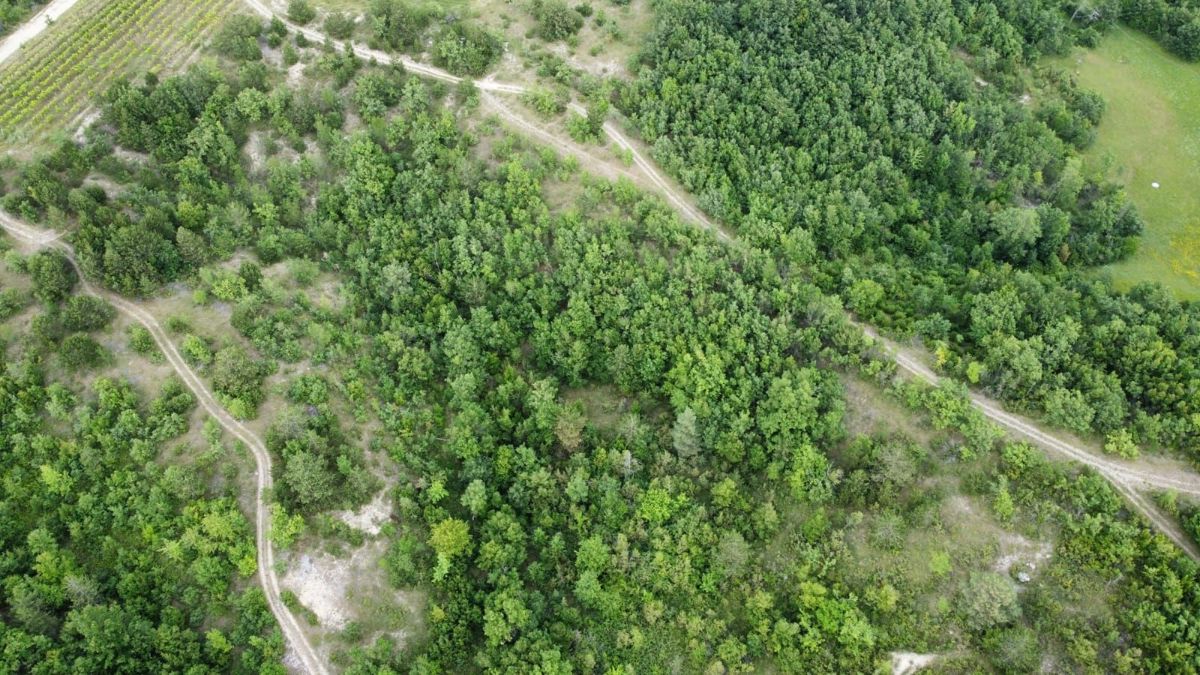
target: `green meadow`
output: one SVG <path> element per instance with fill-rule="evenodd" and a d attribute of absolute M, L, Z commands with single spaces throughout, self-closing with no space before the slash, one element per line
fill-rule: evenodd
<path fill-rule="evenodd" d="M 1058 63 L 1076 74 L 1081 85 L 1102 95 L 1108 108 L 1100 127 L 1097 141 L 1087 154 L 1087 161 L 1108 170 L 1113 177 L 1124 183 L 1147 225 L 1135 256 L 1105 268 L 1120 288 L 1145 280 L 1159 281 L 1182 299 L 1200 299 L 1200 64 L 1188 64 L 1169 54 L 1148 36 L 1120 26 L 1105 37 L 1097 49 L 1078 51 Z"/>

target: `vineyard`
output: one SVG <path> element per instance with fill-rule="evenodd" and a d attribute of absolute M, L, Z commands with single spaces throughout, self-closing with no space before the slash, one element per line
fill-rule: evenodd
<path fill-rule="evenodd" d="M 115 78 L 135 70 L 157 72 L 186 61 L 201 48 L 207 37 L 234 8 L 238 0 L 83 0 L 54 26 L 23 48 L 19 56 L 0 67 L 0 146 L 28 145 L 66 127 L 88 109 L 96 95 L 102 93 Z"/>

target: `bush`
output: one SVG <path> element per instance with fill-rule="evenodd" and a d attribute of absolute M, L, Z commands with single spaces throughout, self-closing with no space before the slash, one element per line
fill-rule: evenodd
<path fill-rule="evenodd" d="M 258 19 L 244 15 L 239 15 L 231 18 L 224 24 L 212 41 L 213 50 L 223 56 L 238 61 L 254 61 L 261 59 L 261 50 L 258 43 L 258 39 L 262 32 L 262 24 Z"/>
<path fill-rule="evenodd" d="M 293 22 L 299 25 L 306 25 L 316 18 L 316 11 L 307 0 L 290 0 L 287 11 L 287 17 Z"/>
<path fill-rule="evenodd" d="M 580 12 L 567 6 L 564 0 L 535 0 L 533 7 L 533 14 L 538 23 L 538 33 L 544 40 L 551 41 L 563 40 L 577 33 L 583 27 L 584 17 Z"/>
<path fill-rule="evenodd" d="M 103 328 L 110 324 L 115 317 L 116 311 L 112 305 L 103 299 L 89 296 L 73 296 L 68 301 L 62 315 L 63 326 L 66 330 L 74 332 L 92 332 Z"/>
<path fill-rule="evenodd" d="M 212 362 L 212 353 L 207 344 L 203 339 L 195 335 L 189 334 L 183 339 L 180 350 L 185 360 L 192 365 L 207 365 Z"/>
<path fill-rule="evenodd" d="M 226 397 L 244 402 L 251 412 L 263 401 L 264 395 L 262 381 L 271 369 L 266 363 L 253 359 L 242 347 L 234 345 L 221 350 L 214 356 L 212 368 L 212 382 L 215 390 Z"/>
<path fill-rule="evenodd" d="M 1020 609 L 1015 585 L 1010 579 L 993 572 L 972 573 L 961 593 L 961 609 L 968 626 L 977 631 L 983 631 L 993 627 L 1010 623 L 1019 617 Z"/>
<path fill-rule="evenodd" d="M 356 25 L 354 17 L 347 13 L 343 12 L 337 12 L 329 15 L 325 20 L 323 26 L 325 33 L 335 40 L 345 40 L 350 38 L 353 34 Z"/>
<path fill-rule="evenodd" d="M 444 28 L 436 40 L 433 51 L 435 65 L 460 75 L 477 76 L 483 75 L 502 55 L 503 49 L 499 39 L 486 30 L 457 22 Z"/>
<path fill-rule="evenodd" d="M 34 287 L 33 294 L 39 300 L 48 304 L 53 304 L 61 301 L 71 292 L 77 281 L 76 275 L 68 260 L 58 252 L 42 252 L 28 259 L 27 268 L 33 280 Z"/>
<path fill-rule="evenodd" d="M 81 368 L 98 366 L 107 361 L 108 354 L 106 349 L 88 335 L 81 333 L 76 333 L 68 336 L 63 340 L 58 353 L 59 358 L 64 367 L 73 370 Z"/>
<path fill-rule="evenodd" d="M 1120 429 L 1107 435 L 1103 448 L 1105 453 L 1115 455 L 1127 459 L 1136 459 L 1139 455 L 1139 451 L 1131 432 L 1126 429 Z"/>
<path fill-rule="evenodd" d="M 128 333 L 128 340 L 129 348 L 135 352 L 144 356 L 149 356 L 158 354 L 157 346 L 151 334 L 145 327 L 138 325 L 129 326 Z"/>
<path fill-rule="evenodd" d="M 433 14 L 424 8 L 413 6 L 403 0 L 373 0 L 369 10 L 369 20 L 374 38 L 383 46 L 391 49 L 400 50 L 410 49 L 418 47 L 424 32 L 431 22 Z"/>
<path fill-rule="evenodd" d="M 10 288 L 0 291 L 0 320 L 4 320 L 16 314 L 29 304 L 29 298 L 28 294 L 17 289 Z"/>

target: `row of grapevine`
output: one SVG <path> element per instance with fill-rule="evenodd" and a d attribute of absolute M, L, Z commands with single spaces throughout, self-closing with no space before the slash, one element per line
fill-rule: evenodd
<path fill-rule="evenodd" d="M 0 123 L 0 145 L 35 141 L 77 119 L 115 78 L 136 70 L 157 71 L 177 65 L 193 56 L 214 28 L 235 9 L 237 0 L 85 0 L 23 50 L 18 58 L 0 69 Z"/>
<path fill-rule="evenodd" d="M 31 119 L 35 124 L 46 116 L 48 104 L 71 92 L 89 72 L 103 72 L 100 68 L 110 70 L 114 67 L 113 56 L 134 46 L 136 42 L 120 32 L 118 24 L 106 23 L 102 30 L 90 31 L 85 39 L 68 43 L 38 69 L 38 74 L 19 79 L 19 86 L 0 108 L 0 129 L 9 121 L 22 122 Z M 134 30 L 138 22 L 145 22 L 165 0 L 130 0 L 143 14 L 130 15 L 130 31 Z"/>

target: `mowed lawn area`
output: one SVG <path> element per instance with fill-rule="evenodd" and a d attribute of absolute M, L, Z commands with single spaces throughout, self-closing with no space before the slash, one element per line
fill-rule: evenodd
<path fill-rule="evenodd" d="M 1113 176 L 1124 183 L 1147 224 L 1138 251 L 1132 258 L 1107 268 L 1120 288 L 1145 280 L 1159 281 L 1183 299 L 1200 300 L 1200 64 L 1189 64 L 1174 57 L 1147 36 L 1125 27 L 1116 27 L 1094 50 L 1080 50 L 1059 63 L 1077 75 L 1081 85 L 1102 95 L 1108 105 L 1095 146 L 1088 151 L 1088 162 L 1108 164 Z"/>

